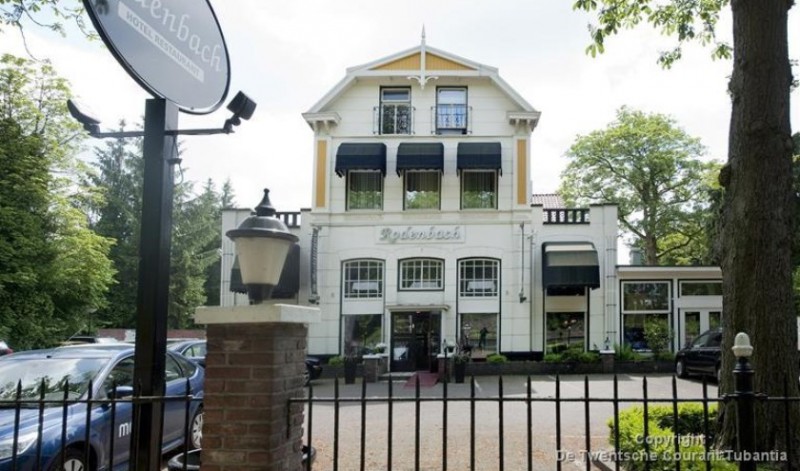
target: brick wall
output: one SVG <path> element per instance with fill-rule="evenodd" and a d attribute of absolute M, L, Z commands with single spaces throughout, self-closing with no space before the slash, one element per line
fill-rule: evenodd
<path fill-rule="evenodd" d="M 302 379 L 305 366 L 307 327 L 301 324 L 275 323 L 257 323 L 253 324 L 223 324 L 209 325 L 207 330 L 208 350 L 206 359 L 205 416 L 203 436 L 202 471 L 263 470 L 300 470 L 302 456 L 303 404 L 293 404 L 289 421 L 288 399 L 302 395 Z"/>

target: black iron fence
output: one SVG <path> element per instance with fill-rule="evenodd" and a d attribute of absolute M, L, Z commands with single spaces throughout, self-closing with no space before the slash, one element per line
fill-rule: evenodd
<path fill-rule="evenodd" d="M 13 394 L 0 398 L 0 471 L 68 470 L 75 471 L 126 469 L 132 447 L 134 406 L 138 404 L 155 404 L 164 408 L 165 434 L 163 441 L 165 451 L 198 448 L 202 430 L 202 397 L 192 396 L 188 379 L 184 395 L 147 397 L 139 395 L 132 387 L 116 386 L 92 396 L 93 384 L 89 382 L 86 392 L 78 391 L 68 383 L 55 385 L 42 381 L 35 391 L 26 391 L 19 382 Z M 187 469 L 187 461 L 183 459 L 183 470 Z"/>
<path fill-rule="evenodd" d="M 795 432 L 790 425 L 790 408 L 799 406 L 800 398 L 759 396 L 737 385 L 737 393 L 719 397 L 715 386 L 699 380 L 679 380 L 672 376 L 634 378 L 615 375 L 603 379 L 583 377 L 497 377 L 496 383 L 473 377 L 465 384 L 441 383 L 434 388 L 421 387 L 418 376 L 400 387 L 391 381 L 350 386 L 340 385 L 337 377 L 328 395 L 318 396 L 312 384 L 306 397 L 292 401 L 306 403 L 306 442 L 316 447 L 316 461 L 305 463 L 307 470 L 443 469 L 550 470 L 574 469 L 629 470 L 699 470 L 755 469 L 755 460 L 779 463 L 782 469 L 789 469 L 799 450 L 746 455 L 750 459 L 742 459 L 742 451 L 752 451 L 753 420 L 742 407 L 752 407 L 754 401 L 782 409 L 785 420 L 785 443 L 793 443 Z M 738 418 L 751 421 L 739 424 L 739 451 L 715 449 L 717 410 L 728 401 L 736 401 Z M 691 394 L 679 394 L 679 386 Z"/>

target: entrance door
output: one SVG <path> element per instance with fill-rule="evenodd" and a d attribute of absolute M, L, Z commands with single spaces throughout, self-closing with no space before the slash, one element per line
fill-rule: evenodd
<path fill-rule="evenodd" d="M 392 314 L 391 363 L 391 370 L 396 372 L 409 371 L 430 370 L 435 366 L 436 356 L 439 352 L 440 336 L 440 312 L 404 312 Z"/>
<path fill-rule="evenodd" d="M 681 310 L 681 335 L 679 348 L 682 348 L 691 345 L 692 341 L 702 333 L 710 329 L 716 328 L 721 325 L 721 310 L 695 309 Z"/>

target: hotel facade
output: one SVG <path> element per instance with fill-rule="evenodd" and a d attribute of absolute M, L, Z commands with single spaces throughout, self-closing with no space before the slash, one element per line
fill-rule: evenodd
<path fill-rule="evenodd" d="M 345 77 L 303 116 L 313 132 L 312 208 L 279 214 L 301 239 L 291 254 L 277 295 L 292 302 L 319 306 L 322 321 L 309 327 L 309 355 L 334 356 L 352 350 L 363 352 L 385 346 L 391 371 L 426 370 L 443 350 L 458 343 L 471 345 L 474 359 L 501 352 L 511 359 L 541 359 L 544 354 L 568 349 L 597 350 L 626 344 L 637 350 L 647 350 L 644 327 L 652 321 L 664 323 L 672 334 L 671 349 L 678 349 L 702 331 L 719 324 L 722 310 L 721 277 L 719 267 L 661 267 L 617 264 L 617 208 L 612 203 L 567 209 L 556 195 L 532 195 L 530 175 L 544 158 L 530 154 L 540 113 L 499 76 L 498 70 L 426 45 L 424 38 L 420 46 L 347 70 Z M 246 296 L 229 291 L 235 260 L 233 244 L 223 236 L 223 305 L 246 304 Z M 223 217 L 223 234 L 248 216 L 248 210 L 227 210 Z"/>

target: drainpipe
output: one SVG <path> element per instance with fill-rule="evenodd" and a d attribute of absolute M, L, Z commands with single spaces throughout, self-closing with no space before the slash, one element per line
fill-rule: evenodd
<path fill-rule="evenodd" d="M 521 245 L 521 257 L 520 278 L 519 301 L 520 303 L 524 303 L 527 299 L 524 294 L 524 285 L 525 265 L 524 261 L 525 243 L 525 238 L 524 223 L 520 223 L 521 237 L 520 235 Z"/>

